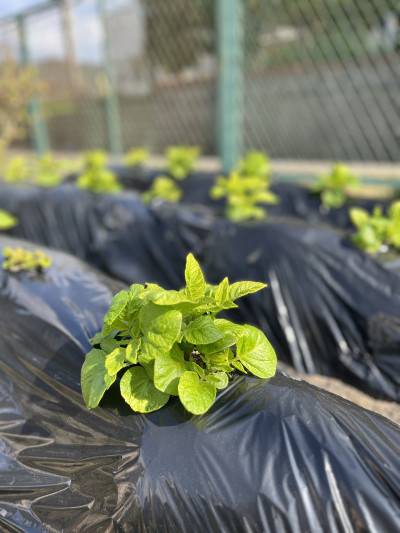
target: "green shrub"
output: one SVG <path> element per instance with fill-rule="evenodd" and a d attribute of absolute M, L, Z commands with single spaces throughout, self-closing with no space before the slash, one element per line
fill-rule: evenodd
<path fill-rule="evenodd" d="M 317 181 L 311 189 L 312 192 L 320 194 L 321 200 L 324 205 L 329 208 L 340 208 L 347 202 L 347 191 L 349 187 L 358 187 L 360 184 L 359 178 L 351 172 L 351 170 L 346 166 L 342 164 L 335 164 L 330 174 L 323 175 L 319 176 Z"/>
<path fill-rule="evenodd" d="M 85 170 L 77 179 L 77 186 L 80 188 L 89 190 L 96 194 L 111 193 L 117 193 L 122 190 L 122 186 L 119 182 L 116 175 L 106 167 L 107 161 L 107 155 L 104 151 L 96 150 L 97 151 L 88 152 L 85 157 Z"/>
<path fill-rule="evenodd" d="M 236 172 L 232 172 L 228 177 L 217 177 L 216 182 L 210 192 L 210 196 L 214 199 L 227 198 L 226 216 L 233 222 L 240 222 L 252 219 L 260 220 L 266 218 L 267 214 L 267 210 L 257 204 L 276 204 L 279 200 L 277 196 L 268 189 L 268 183 L 264 178 L 256 176 L 248 177 L 242 176 Z"/>
<path fill-rule="evenodd" d="M 187 178 L 189 174 L 194 171 L 196 159 L 200 156 L 201 150 L 199 146 L 172 146 L 167 148 L 166 152 L 167 162 L 167 171 L 175 180 L 183 180 Z"/>
<path fill-rule="evenodd" d="M 265 179 L 269 185 L 271 173 L 270 161 L 268 157 L 264 152 L 252 150 L 253 151 L 248 151 L 244 158 L 240 160 L 237 166 L 237 171 L 240 175 L 248 177 L 259 177 Z"/>
<path fill-rule="evenodd" d="M 273 377 L 276 369 L 276 356 L 273 348 L 263 333 L 255 327 L 235 324 L 227 320 L 216 318 L 220 311 L 237 307 L 234 300 L 265 287 L 263 283 L 243 281 L 230 285 L 226 277 L 218 286 L 207 285 L 199 265 L 190 253 L 187 258 L 185 274 L 186 287 L 180 291 L 166 290 L 154 284 L 141 285 L 133 284 L 128 291 L 121 291 L 115 296 L 105 317 L 102 331 L 91 340 L 94 347 L 87 355 L 82 368 L 81 379 L 83 398 L 88 408 L 97 407 L 106 390 L 116 381 L 119 372 L 123 373 L 120 382 L 121 395 L 134 411 L 145 413 L 156 410 L 165 405 L 171 396 L 177 396 L 188 411 L 194 414 L 201 414 L 207 411 L 214 402 L 217 389 L 227 388 L 230 374 L 236 371 L 249 372 L 261 378 Z"/>
<path fill-rule="evenodd" d="M 4 260 L 2 264 L 2 269 L 16 272 L 23 270 L 42 270 L 49 267 L 51 264 L 51 258 L 39 250 L 34 251 L 26 250 L 20 247 L 13 249 L 7 246 L 3 251 Z"/>
<path fill-rule="evenodd" d="M 174 180 L 166 176 L 157 176 L 153 182 L 152 185 L 148 191 L 144 192 L 141 196 L 143 203 L 148 203 L 154 199 L 158 198 L 171 203 L 179 202 L 182 196 L 182 192 Z"/>
<path fill-rule="evenodd" d="M 352 237 L 353 242 L 359 247 L 370 253 L 375 253 L 384 245 L 391 246 L 400 250 L 400 200 L 391 204 L 387 211 L 387 216 L 383 215 L 382 208 L 377 205 L 374 209 L 372 215 L 362 208 L 351 208 L 349 212 L 351 221 L 356 226 L 357 231 Z"/>
<path fill-rule="evenodd" d="M 125 157 L 125 164 L 129 167 L 133 168 L 141 164 L 147 159 L 148 159 L 150 154 L 148 150 L 144 148 L 134 148 L 127 153 Z"/>

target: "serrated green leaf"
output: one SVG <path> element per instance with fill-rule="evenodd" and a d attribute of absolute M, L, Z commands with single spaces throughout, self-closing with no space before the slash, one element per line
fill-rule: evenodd
<path fill-rule="evenodd" d="M 260 330 L 252 326 L 244 325 L 244 334 L 237 340 L 236 356 L 239 361 L 251 372 L 255 375 L 261 378 L 270 378 L 275 374 L 276 370 L 277 359 L 274 349 L 265 336 Z"/>
<path fill-rule="evenodd" d="M 98 344 L 99 346 L 103 340 L 103 336 L 101 331 L 97 333 L 96 334 L 92 339 L 90 339 L 91 344 L 94 345 Z"/>
<path fill-rule="evenodd" d="M 162 354 L 155 359 L 154 366 L 154 385 L 161 391 L 173 395 L 178 395 L 178 386 L 179 380 L 183 373 L 188 370 L 188 364 L 184 359 L 184 353 L 175 345 L 169 354 Z"/>
<path fill-rule="evenodd" d="M 232 361 L 232 363 L 231 363 L 235 368 L 244 373 L 247 374 L 247 372 L 243 366 L 240 362 L 241 361 Z"/>
<path fill-rule="evenodd" d="M 240 282 L 236 282 L 229 286 L 228 291 L 228 299 L 233 301 L 248 294 L 256 292 L 266 287 L 267 285 L 263 283 L 258 282 L 246 281 L 242 281 Z"/>
<path fill-rule="evenodd" d="M 349 210 L 349 214 L 351 222 L 357 227 L 360 228 L 368 223 L 370 219 L 370 215 L 369 214 L 365 209 L 354 207 Z"/>
<path fill-rule="evenodd" d="M 138 367 L 132 367 L 126 371 L 120 382 L 121 395 L 128 404 L 134 411 L 142 413 L 148 413 L 159 409 L 166 404 L 169 398 L 169 394 L 163 393 L 157 389 L 144 368 Z"/>
<path fill-rule="evenodd" d="M 223 335 L 214 324 L 213 319 L 209 316 L 200 316 L 200 317 L 189 323 L 184 333 L 184 338 L 189 342 L 193 344 L 208 344 L 213 343 L 223 338 Z"/>
<path fill-rule="evenodd" d="M 119 345 L 118 341 L 113 338 L 111 339 L 106 339 L 101 342 L 100 346 L 103 351 L 107 354 L 109 354 L 119 347 Z"/>
<path fill-rule="evenodd" d="M 146 283 L 146 289 L 144 290 L 148 291 L 159 290 L 165 290 L 163 289 L 159 285 L 152 283 Z"/>
<path fill-rule="evenodd" d="M 92 349 L 87 355 L 81 371 L 81 382 L 82 394 L 86 405 L 89 409 L 97 407 L 106 390 L 112 385 L 116 378 L 116 375 L 111 376 L 109 375 L 105 366 L 105 359 L 106 355 L 102 350 Z"/>
<path fill-rule="evenodd" d="M 187 257 L 186 264 L 185 274 L 186 284 L 186 293 L 188 298 L 192 300 L 197 300 L 203 297 L 206 290 L 206 286 L 203 274 L 199 265 L 191 252 Z"/>
<path fill-rule="evenodd" d="M 203 368 L 195 362 L 192 360 L 188 362 L 188 370 L 191 370 L 197 373 L 200 377 L 204 377 L 205 376 L 205 372 Z"/>
<path fill-rule="evenodd" d="M 173 310 L 162 313 L 154 319 L 142 339 L 141 348 L 141 353 L 139 357 L 139 362 L 146 363 L 164 353 L 169 353 L 172 347 L 177 340 L 180 334 L 182 322 L 182 314 L 178 311 Z"/>
<path fill-rule="evenodd" d="M 129 289 L 129 290 L 128 294 L 130 299 L 133 300 L 139 297 L 139 295 L 143 293 L 145 289 L 143 285 L 139 284 L 132 284 Z"/>
<path fill-rule="evenodd" d="M 110 376 L 117 374 L 125 365 L 126 352 L 125 348 L 119 347 L 106 356 L 105 362 L 105 366 L 107 371 Z"/>
<path fill-rule="evenodd" d="M 186 410 L 193 414 L 198 415 L 205 413 L 210 408 L 214 401 L 216 396 L 216 388 L 213 384 L 203 380 L 200 380 L 196 372 L 187 371 L 181 376 L 178 387 L 179 397 Z"/>
<path fill-rule="evenodd" d="M 171 290 L 168 291 L 164 291 L 157 294 L 152 297 L 153 303 L 157 305 L 169 306 L 173 305 L 174 306 L 181 303 L 190 303 L 195 308 L 196 304 L 191 302 L 184 292 L 179 291 Z"/>
<path fill-rule="evenodd" d="M 145 304 L 140 311 L 138 316 L 141 330 L 145 334 L 151 327 L 153 323 L 158 317 L 162 316 L 165 312 L 171 310 L 166 307 L 156 305 L 150 301 Z"/>
<path fill-rule="evenodd" d="M 228 377 L 226 373 L 224 372 L 216 372 L 218 373 L 209 374 L 205 376 L 205 380 L 215 385 L 216 388 L 221 390 L 226 388 L 228 384 Z"/>
<path fill-rule="evenodd" d="M 238 337 L 244 333 L 243 327 L 235 324 L 229 321 L 222 319 L 217 319 L 213 321 L 216 328 L 222 333 L 223 337 L 219 340 L 213 343 L 209 344 L 197 344 L 197 348 L 201 353 L 208 354 L 212 354 L 222 352 L 228 348 L 236 343 Z"/>
<path fill-rule="evenodd" d="M 229 373 L 233 371 L 232 367 L 228 361 L 212 361 L 207 367 L 207 369 L 211 372 L 217 371 L 221 371 Z"/>
<path fill-rule="evenodd" d="M 228 298 L 228 292 L 229 282 L 227 277 L 225 277 L 221 283 L 219 285 L 215 293 L 215 299 L 219 305 L 225 302 Z"/>
<path fill-rule="evenodd" d="M 114 296 L 109 309 L 104 318 L 104 322 L 106 325 L 110 325 L 117 319 L 124 309 L 128 303 L 129 299 L 129 295 L 126 291 L 122 290 Z"/>
<path fill-rule="evenodd" d="M 204 354 L 202 355 L 202 359 L 208 364 L 212 362 L 217 362 L 228 361 L 228 357 L 231 352 L 232 354 L 231 349 L 227 348 L 219 352 L 215 352 L 211 354 Z"/>
<path fill-rule="evenodd" d="M 126 360 L 133 364 L 137 364 L 138 360 L 138 352 L 140 348 L 141 344 L 141 338 L 137 339 L 132 339 L 126 347 Z"/>

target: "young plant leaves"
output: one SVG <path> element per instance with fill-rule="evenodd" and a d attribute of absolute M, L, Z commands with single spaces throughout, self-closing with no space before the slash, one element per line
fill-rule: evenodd
<path fill-rule="evenodd" d="M 182 322 L 182 314 L 178 311 L 172 310 L 166 312 L 154 319 L 148 330 L 145 333 L 142 340 L 142 344 L 141 353 L 138 360 L 142 363 L 147 363 L 153 359 L 157 358 L 161 354 L 169 353 L 173 345 L 180 335 Z"/>
<path fill-rule="evenodd" d="M 98 405 L 104 393 L 112 384 L 116 380 L 116 375 L 110 375 L 105 366 L 105 358 L 106 354 L 102 350 L 92 349 L 87 355 L 81 371 L 81 382 L 82 392 L 85 403 L 88 408 L 93 408 Z"/>
<path fill-rule="evenodd" d="M 163 393 L 157 389 L 144 368 L 138 367 L 134 367 L 127 370 L 121 380 L 120 387 L 122 396 L 131 408 L 135 411 L 143 413 L 148 413 L 159 409 L 166 404 L 169 398 L 169 394 Z"/>
<path fill-rule="evenodd" d="M 213 320 L 210 316 L 204 315 L 196 319 L 192 322 L 190 322 L 185 331 L 184 334 L 185 339 L 189 342 L 196 345 L 199 344 L 210 344 L 215 342 L 223 338 L 224 336 L 215 325 Z"/>
<path fill-rule="evenodd" d="M 198 263 L 192 254 L 189 254 L 187 258 L 185 273 L 186 287 L 186 293 L 189 299 L 196 300 L 202 298 L 204 295 L 206 290 L 206 286 L 203 274 L 200 267 Z"/>
<path fill-rule="evenodd" d="M 180 378 L 189 368 L 189 364 L 185 361 L 183 352 L 176 346 L 169 353 L 161 354 L 155 359 L 154 370 L 154 385 L 161 391 L 173 395 L 178 395 L 178 386 Z"/>
<path fill-rule="evenodd" d="M 231 373 L 235 371 L 250 372 L 260 377 L 271 377 L 275 371 L 276 361 L 275 352 L 262 332 L 250 326 L 241 326 L 216 316 L 221 310 L 236 307 L 235 299 L 264 288 L 266 284 L 255 282 L 238 282 L 230 285 L 227 277 L 217 286 L 207 285 L 200 267 L 193 255 L 189 253 L 185 269 L 186 287 L 179 291 L 166 291 L 156 284 L 132 285 L 128 292 L 123 290 L 115 296 L 105 317 L 102 332 L 95 335 L 91 342 L 96 348 L 87 354 L 82 370 L 82 391 L 86 405 L 90 408 L 96 407 L 104 393 L 119 376 L 121 395 L 134 411 L 145 413 L 158 409 L 166 403 L 170 395 L 178 396 L 187 410 L 194 414 L 202 414 L 210 407 L 216 396 L 216 390 L 227 388 Z"/>
<path fill-rule="evenodd" d="M 195 415 L 199 415 L 205 413 L 210 408 L 216 397 L 216 389 L 215 385 L 207 381 L 201 380 L 195 372 L 188 371 L 181 376 L 178 387 L 179 397 L 182 403 L 187 410 Z"/>
<path fill-rule="evenodd" d="M 237 359 L 251 372 L 256 376 L 263 378 L 270 378 L 276 373 L 276 355 L 271 345 L 263 333 L 256 328 L 245 324 L 244 329 L 244 334 L 238 339 L 236 355 Z"/>

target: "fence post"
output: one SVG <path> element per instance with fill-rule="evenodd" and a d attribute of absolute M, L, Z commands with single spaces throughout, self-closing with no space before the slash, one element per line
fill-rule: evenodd
<path fill-rule="evenodd" d="M 41 106 L 39 99 L 37 98 L 32 98 L 28 105 L 28 110 L 31 121 L 31 133 L 33 146 L 36 152 L 40 154 L 46 153 L 49 149 L 49 142 L 46 122 L 43 118 Z M 20 51 L 20 61 L 22 65 L 27 65 L 31 64 L 28 45 L 26 37 L 25 22 L 25 17 L 19 14 L 16 18 L 18 30 Z"/>
<path fill-rule="evenodd" d="M 222 161 L 223 171 L 227 173 L 231 171 L 242 153 L 243 137 L 243 74 L 242 70 L 243 56 L 243 0 L 217 0 L 217 20 L 218 52 L 219 60 L 217 117 L 218 121 L 217 127 L 218 151 Z"/>
<path fill-rule="evenodd" d="M 112 62 L 110 52 L 109 36 L 108 32 L 106 16 L 105 4 L 104 0 L 97 0 L 98 12 L 99 13 L 103 37 L 102 49 L 103 55 L 103 62 L 106 79 L 106 106 L 107 126 L 110 151 L 113 155 L 121 155 L 123 151 L 118 97 L 116 92 L 112 69 Z"/>

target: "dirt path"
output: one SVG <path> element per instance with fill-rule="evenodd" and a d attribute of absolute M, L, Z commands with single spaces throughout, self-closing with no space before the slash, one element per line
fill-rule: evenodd
<path fill-rule="evenodd" d="M 284 371 L 291 376 L 305 381 L 318 387 L 338 395 L 361 406 L 362 407 L 380 414 L 400 425 L 400 405 L 394 402 L 390 402 L 376 399 L 362 392 L 355 388 L 344 383 L 337 379 L 320 375 L 316 375 L 302 374 L 298 372 L 292 367 L 281 362 L 278 362 L 278 369 Z"/>

